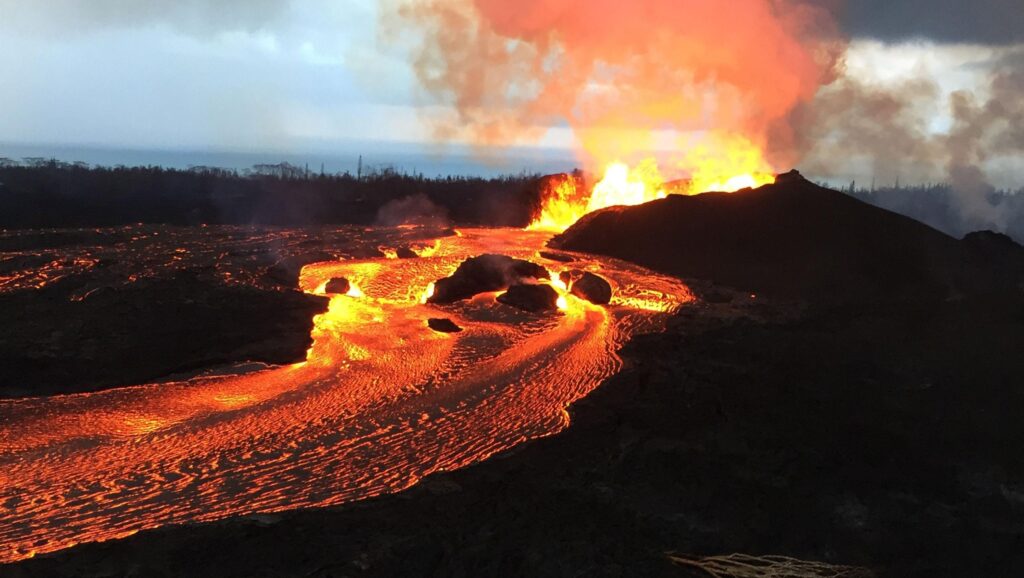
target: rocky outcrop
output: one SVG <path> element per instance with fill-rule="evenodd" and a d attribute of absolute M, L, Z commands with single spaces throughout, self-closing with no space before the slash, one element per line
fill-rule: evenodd
<path fill-rule="evenodd" d="M 404 259 L 417 258 L 418 254 L 409 247 L 407 246 L 401 246 L 396 249 L 396 254 L 397 258 Z"/>
<path fill-rule="evenodd" d="M 559 280 L 569 288 L 570 292 L 580 298 L 596 304 L 606 305 L 610 302 L 613 290 L 609 282 L 603 278 L 595 274 L 576 269 L 571 269 L 559 272 Z"/>
<path fill-rule="evenodd" d="M 328 281 L 325 287 L 325 293 L 330 294 L 335 294 L 340 295 L 348 293 L 351 288 L 349 280 L 343 277 L 336 277 L 338 278 L 333 278 Z"/>
<path fill-rule="evenodd" d="M 612 288 L 608 281 L 598 275 L 588 272 L 583 272 L 581 276 L 571 284 L 571 293 L 582 299 L 589 301 L 595 304 L 605 305 L 610 302 L 612 295 Z"/>
<path fill-rule="evenodd" d="M 470 298 L 481 293 L 501 290 L 529 279 L 541 280 L 550 277 L 547 269 L 531 262 L 496 254 L 485 254 L 465 260 L 452 275 L 436 282 L 433 295 L 426 301 L 430 303 L 445 304 Z"/>
<path fill-rule="evenodd" d="M 496 300 L 501 303 L 527 311 L 537 313 L 557 310 L 558 293 L 550 285 L 542 284 L 518 284 L 510 286 L 506 292 L 498 296 Z"/>
<path fill-rule="evenodd" d="M 463 328 L 454 323 L 451 319 L 445 318 L 430 318 L 427 322 L 428 327 L 435 331 L 443 333 L 454 333 L 463 331 Z"/>

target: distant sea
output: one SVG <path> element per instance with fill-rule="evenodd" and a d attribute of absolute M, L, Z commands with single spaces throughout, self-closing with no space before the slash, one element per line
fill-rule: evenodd
<path fill-rule="evenodd" d="M 442 149 L 415 143 L 375 143 L 347 143 L 334 150 L 311 152 L 239 151 L 208 149 L 153 149 L 51 144 L 0 143 L 0 157 L 18 161 L 39 157 L 66 162 L 80 162 L 102 166 L 156 166 L 181 169 L 203 166 L 242 170 L 261 164 L 276 164 L 284 162 L 301 167 L 308 167 L 311 172 L 341 173 L 347 171 L 355 175 L 362 157 L 363 171 L 389 167 L 401 172 L 431 177 L 452 175 L 479 176 L 488 177 L 526 172 L 545 174 L 570 171 L 580 165 L 570 150 L 522 147 L 486 150 L 486 157 L 466 146 L 448 146 Z"/>

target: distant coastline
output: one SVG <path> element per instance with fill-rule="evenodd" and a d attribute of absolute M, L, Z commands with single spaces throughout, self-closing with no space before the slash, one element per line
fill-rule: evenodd
<path fill-rule="evenodd" d="M 246 151 L 211 148 L 170 148 L 164 149 L 119 147 L 118 146 L 0 142 L 0 157 L 18 161 L 28 158 L 52 159 L 66 163 L 82 162 L 92 166 L 113 167 L 119 166 L 136 167 L 155 166 L 176 169 L 188 169 L 201 166 L 242 171 L 256 165 L 286 163 L 309 168 L 310 172 L 335 174 L 346 172 L 356 174 L 361 158 L 364 169 L 390 168 L 400 173 L 419 174 L 429 177 L 456 175 L 491 177 L 513 174 L 546 174 L 570 171 L 580 164 L 571 150 L 525 147 L 510 147 L 489 151 L 486 159 L 465 145 L 452 145 L 440 150 L 428 144 L 393 142 L 345 143 L 329 150 L 323 145 L 311 147 L 309 152 L 269 151 L 258 150 Z"/>

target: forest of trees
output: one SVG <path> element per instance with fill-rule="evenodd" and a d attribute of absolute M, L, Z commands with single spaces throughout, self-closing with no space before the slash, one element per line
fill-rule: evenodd
<path fill-rule="evenodd" d="M 955 237 L 959 238 L 970 232 L 980 230 L 993 230 L 1007 234 L 1020 243 L 1024 243 L 1024 191 L 1004 191 L 994 190 L 981 194 L 966 195 L 947 184 L 934 184 L 907 186 L 896 185 L 872 189 L 858 188 L 853 183 L 842 191 L 858 199 L 891 211 L 909 216 Z"/>
<path fill-rule="evenodd" d="M 539 203 L 539 176 L 525 174 L 495 178 L 449 177 L 426 178 L 422 175 L 401 173 L 389 168 L 373 169 L 364 174 L 327 174 L 288 164 L 258 165 L 244 172 L 211 167 L 195 167 L 185 170 L 156 167 L 102 167 L 37 158 L 14 160 L 0 158 L 0 228 L 49 228 L 110 226 L 134 223 L 199 224 L 254 224 L 277 225 L 374 224 L 382 206 L 413 197 L 422 200 L 413 206 L 427 206 L 456 224 L 525 226 Z"/>

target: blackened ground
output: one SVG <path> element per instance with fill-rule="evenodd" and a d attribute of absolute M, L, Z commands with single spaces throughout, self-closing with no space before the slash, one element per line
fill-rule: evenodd
<path fill-rule="evenodd" d="M 426 247 L 451 230 L 426 227 L 369 230 L 359 227 L 286 229 L 271 227 L 181 227 L 157 225 L 136 225 L 104 229 L 0 230 L 0 397 L 44 395 L 102 389 L 185 375 L 243 362 L 288 363 L 302 361 L 310 344 L 314 316 L 327 308 L 328 299 L 304 294 L 297 289 L 299 273 L 305 263 L 382 256 L 381 247 Z"/>
<path fill-rule="evenodd" d="M 1024 374 L 1024 302 L 1019 294 L 978 301 L 911 301 L 883 306 L 866 304 L 810 311 L 714 289 L 715 301 L 684 310 L 665 333 L 634 338 L 624 352 L 627 368 L 571 408 L 573 423 L 567 431 L 462 471 L 432 476 L 409 491 L 335 509 L 298 512 L 145 532 L 122 541 L 88 545 L 0 569 L 4 576 L 396 576 L 606 576 L 703 575 L 671 564 L 666 551 L 703 555 L 733 553 L 774 554 L 870 568 L 890 576 L 1017 576 L 1024 568 L 1024 419 L 1024 394 L 1020 376 Z"/>
<path fill-rule="evenodd" d="M 36 290 L 0 294 L 0 319 L 3 325 L 0 341 L 0 396 L 42 395 L 102 389 L 113 386 L 141 383 L 178 373 L 190 372 L 240 362 L 290 363 L 303 360 L 311 343 L 312 317 L 326 309 L 326 299 L 291 290 L 271 290 L 239 285 L 231 286 L 185 273 L 166 278 L 140 281 L 123 287 L 99 289 L 82 300 L 71 300 L 61 284 Z"/>

